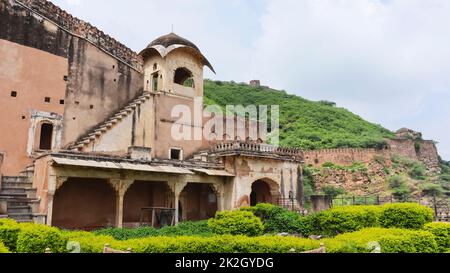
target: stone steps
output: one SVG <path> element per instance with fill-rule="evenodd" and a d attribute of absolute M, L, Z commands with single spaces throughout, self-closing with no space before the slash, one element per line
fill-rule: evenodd
<path fill-rule="evenodd" d="M 32 214 L 32 210 L 30 206 L 11 206 L 13 207 L 8 207 L 8 209 L 7 211 L 8 215 L 15 214 Z"/>
<path fill-rule="evenodd" d="M 34 166 L 29 166 L 18 176 L 6 176 L 2 177 L 2 182 L 0 194 L 0 201 L 7 205 L 2 209 L 7 209 L 3 213 L 2 217 L 5 218 L 5 217 L 13 219 L 21 223 L 26 223 L 37 222 L 42 223 L 45 218 L 45 215 L 40 215 L 35 213 L 39 205 L 40 201 L 36 199 L 37 189 L 33 188 L 32 179 L 34 175 Z"/>
<path fill-rule="evenodd" d="M 135 110 L 139 106 L 147 101 L 151 96 L 149 92 L 144 92 L 141 96 L 136 99 L 132 101 L 126 106 L 120 110 L 113 116 L 104 122 L 100 124 L 86 136 L 82 137 L 79 141 L 69 147 L 70 150 L 77 151 L 82 151 L 83 148 L 100 138 L 103 134 L 110 130 L 118 123 L 120 122 Z"/>
<path fill-rule="evenodd" d="M 3 176 L 2 179 L 2 183 L 31 183 L 29 177 L 25 176 Z"/>
<path fill-rule="evenodd" d="M 21 221 L 32 222 L 33 220 L 33 214 L 31 213 L 8 213 L 8 217 L 17 221 Z"/>

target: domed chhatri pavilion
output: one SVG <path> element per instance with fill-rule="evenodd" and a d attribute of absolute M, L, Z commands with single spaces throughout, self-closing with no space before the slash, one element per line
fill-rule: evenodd
<path fill-rule="evenodd" d="M 182 139 L 173 136 L 173 127 L 192 134 L 198 129 L 202 130 L 218 117 L 194 119 L 194 123 L 185 123 L 172 113 L 176 106 L 193 111 L 203 99 L 203 67 L 207 67 L 215 73 L 213 66 L 195 44 L 173 33 L 157 38 L 138 54 L 88 23 L 81 21 L 46 0 L 0 0 L 0 90 L 11 90 L 7 94 L 3 92 L 0 101 L 0 173 L 2 177 L 0 196 L 0 217 L 7 217 L 26 222 L 33 221 L 68 229 L 91 229 L 110 226 L 129 227 L 144 225 L 162 226 L 182 221 L 208 219 L 217 211 L 265 202 L 283 204 L 291 197 L 288 203 L 296 208 L 301 207 L 301 165 L 304 154 L 299 150 L 278 148 L 265 144 L 266 137 L 260 130 L 256 137 L 247 132 L 238 136 L 236 128 L 228 125 L 224 134 L 212 126 L 207 138 Z M 254 125 L 247 123 L 245 129 Z"/>

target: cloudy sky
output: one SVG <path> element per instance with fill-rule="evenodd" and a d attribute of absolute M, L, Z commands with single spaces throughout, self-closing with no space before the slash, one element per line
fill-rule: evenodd
<path fill-rule="evenodd" d="M 206 72 L 208 78 L 246 82 L 252 79 L 260 79 L 263 84 L 293 93 L 312 100 L 331 100 L 370 121 L 381 124 L 392 130 L 407 127 L 424 132 L 424 138 L 438 140 L 440 153 L 445 159 L 450 160 L 450 13 L 450 1 L 446 0 L 127 0 L 52 0 L 57 4 L 76 16 L 95 25 L 136 51 L 141 50 L 155 38 L 170 32 L 173 26 L 176 33 L 196 43 L 216 68 L 217 75 Z"/>

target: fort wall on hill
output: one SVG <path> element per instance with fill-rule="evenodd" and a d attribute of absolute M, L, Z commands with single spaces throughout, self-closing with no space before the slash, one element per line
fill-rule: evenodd
<path fill-rule="evenodd" d="M 434 141 L 425 140 L 397 139 L 387 139 L 388 148 L 380 150 L 381 149 L 364 149 L 350 148 L 330 149 L 306 151 L 304 152 L 305 160 L 305 164 L 317 167 L 321 166 L 325 163 L 330 162 L 338 165 L 349 166 L 356 162 L 369 163 L 375 160 L 377 156 L 381 156 L 387 159 L 394 155 L 399 155 L 414 160 L 421 161 L 427 168 L 429 172 L 434 173 L 439 172 L 439 157 L 436 146 Z"/>

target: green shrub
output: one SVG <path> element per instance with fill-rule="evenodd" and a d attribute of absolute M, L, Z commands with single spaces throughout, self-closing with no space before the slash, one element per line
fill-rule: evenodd
<path fill-rule="evenodd" d="M 242 211 L 230 211 L 218 212 L 215 218 L 209 220 L 208 225 L 214 233 L 222 235 L 224 234 L 237 235 L 257 236 L 262 234 L 264 230 L 264 227 L 260 219 L 252 213 L 248 211 Z"/>
<path fill-rule="evenodd" d="M 382 227 L 389 228 L 421 229 L 424 225 L 433 221 L 433 210 L 427 207 L 418 204 L 410 203 L 406 203 L 402 204 L 389 204 L 382 206 L 382 210 L 379 221 Z"/>
<path fill-rule="evenodd" d="M 288 253 L 293 249 L 297 252 L 301 252 L 318 248 L 320 242 L 307 239 L 288 237 L 278 237 L 272 236 L 256 237 L 234 236 L 225 235 L 227 236 L 201 237 L 152 237 L 141 239 L 135 239 L 111 244 L 112 247 L 124 250 L 130 247 L 137 253 Z"/>
<path fill-rule="evenodd" d="M 49 227 L 44 225 L 26 224 L 21 224 L 21 230 L 18 236 L 17 243 L 17 253 L 44 253 L 46 248 L 50 248 L 53 253 L 62 253 L 66 252 L 66 245 L 67 241 L 61 232 L 57 228 Z"/>
<path fill-rule="evenodd" d="M 117 240 L 124 240 L 149 237 L 162 236 L 210 236 L 214 235 L 210 228 L 208 226 L 208 221 L 200 221 L 198 222 L 184 222 L 180 223 L 176 226 L 167 226 L 161 229 L 157 229 L 150 227 L 141 227 L 132 229 L 126 228 L 110 228 L 98 230 L 93 233 L 100 235 L 111 236 Z"/>
<path fill-rule="evenodd" d="M 0 241 L 0 254 L 9 253 L 9 251 L 7 247 Z"/>
<path fill-rule="evenodd" d="M 126 240 L 136 238 L 141 238 L 153 236 L 157 236 L 158 235 L 158 231 L 154 228 L 150 227 L 141 227 L 133 229 L 129 228 L 108 228 L 95 231 L 93 232 L 97 235 L 111 236 L 112 237 L 117 240 Z"/>
<path fill-rule="evenodd" d="M 438 251 L 438 246 L 435 240 L 434 235 L 426 231 L 421 231 L 398 229 L 368 228 L 352 233 L 348 233 L 340 235 L 332 239 L 326 239 L 324 242 L 327 248 L 327 252 L 334 253 L 369 253 L 374 251 L 372 244 L 375 243 L 380 245 L 382 253 L 434 253 Z"/>
<path fill-rule="evenodd" d="M 394 197 L 399 200 L 406 200 L 411 197 L 411 191 L 408 186 L 408 179 L 406 176 L 402 175 L 396 175 L 388 178 L 387 181 Z"/>
<path fill-rule="evenodd" d="M 66 241 L 73 244 L 79 244 L 81 253 L 102 253 L 105 244 L 110 244 L 116 242 L 112 236 L 101 235 L 97 235 L 93 233 L 87 232 L 64 232 L 63 235 Z M 66 247 L 66 251 L 70 252 L 74 249 L 67 249 Z"/>
<path fill-rule="evenodd" d="M 253 207 L 245 207 L 240 209 L 243 211 L 251 211 L 262 220 L 265 230 L 265 232 L 270 233 L 285 233 L 283 232 L 294 234 L 292 233 L 300 234 L 306 236 L 310 234 L 311 230 L 310 221 L 305 217 L 301 217 L 298 213 L 289 211 L 287 209 L 270 204 L 265 204 L 261 203 Z"/>
<path fill-rule="evenodd" d="M 438 245 L 440 253 L 441 252 L 445 252 L 450 249 L 450 223 L 430 223 L 425 225 L 424 230 L 431 232 L 435 237 Z"/>
<path fill-rule="evenodd" d="M 11 252 L 15 252 L 17 243 L 18 236 L 20 232 L 20 226 L 16 222 L 12 220 L 8 221 L 4 221 L 7 219 L 2 219 L 2 222 L 0 222 L 0 242 L 4 242 L 3 243 Z"/>
<path fill-rule="evenodd" d="M 157 231 L 158 236 L 210 236 L 214 235 L 211 229 L 208 225 L 208 221 L 200 221 L 196 222 L 183 222 L 174 227 L 170 226 L 165 227 Z"/>
<path fill-rule="evenodd" d="M 375 206 L 344 206 L 342 207 L 338 207 L 309 216 L 312 228 L 312 232 L 317 235 L 334 236 L 338 234 L 356 231 L 368 227 L 374 227 L 378 226 L 378 219 L 381 207 Z"/>

